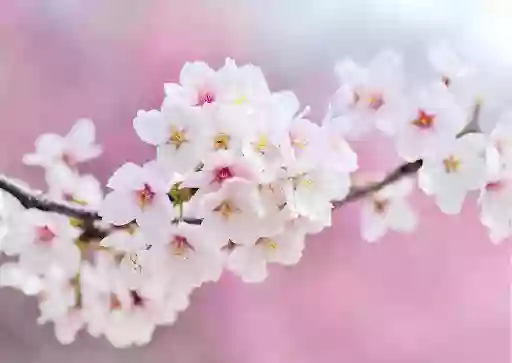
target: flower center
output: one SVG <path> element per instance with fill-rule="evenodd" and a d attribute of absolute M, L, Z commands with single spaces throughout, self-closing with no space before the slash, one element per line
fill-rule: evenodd
<path fill-rule="evenodd" d="M 485 189 L 488 191 L 492 191 L 492 192 L 500 190 L 503 186 L 503 183 L 500 181 L 496 181 L 498 182 L 490 182 L 486 184 Z"/>
<path fill-rule="evenodd" d="M 443 162 L 444 168 L 446 173 L 448 173 L 448 174 L 457 172 L 460 168 L 461 163 L 460 159 L 452 155 L 448 156 L 450 157 L 444 159 Z"/>
<path fill-rule="evenodd" d="M 76 161 L 74 156 L 71 153 L 64 151 L 61 157 L 62 160 L 67 166 L 72 167 L 76 165 Z"/>
<path fill-rule="evenodd" d="M 435 115 L 431 114 L 427 114 L 424 110 L 420 109 L 418 112 L 418 115 L 416 119 L 411 122 L 414 126 L 416 126 L 421 129 L 428 129 L 432 127 L 435 119 Z"/>
<path fill-rule="evenodd" d="M 141 209 L 145 209 L 153 200 L 156 194 L 148 184 L 144 184 L 144 187 L 141 189 L 136 191 L 136 195 L 138 200 L 138 203 Z"/>
<path fill-rule="evenodd" d="M 111 293 L 110 296 L 110 310 L 117 310 L 121 309 L 122 305 L 120 300 L 119 299 L 116 294 Z"/>
<path fill-rule="evenodd" d="M 265 150 L 268 143 L 268 137 L 265 135 L 261 135 L 257 141 L 257 142 L 253 144 L 256 151 L 257 152 L 263 155 L 264 153 L 265 155 Z"/>
<path fill-rule="evenodd" d="M 176 150 L 180 148 L 184 143 L 188 142 L 188 140 L 186 136 L 186 132 L 182 129 L 180 129 L 173 127 L 169 138 L 168 143 L 174 145 Z"/>
<path fill-rule="evenodd" d="M 228 179 L 232 178 L 234 175 L 232 171 L 229 167 L 222 167 L 215 170 L 214 175 L 213 182 L 219 183 L 219 184 L 223 182 Z"/>
<path fill-rule="evenodd" d="M 49 226 L 45 225 L 43 226 L 39 226 L 36 231 L 37 239 L 41 242 L 48 244 L 56 237 L 56 234 L 51 230 Z"/>
<path fill-rule="evenodd" d="M 273 240 L 271 238 L 265 237 L 259 237 L 255 244 L 258 245 L 260 245 L 266 248 L 271 250 L 275 250 L 278 248 L 278 244 Z"/>
<path fill-rule="evenodd" d="M 451 83 L 451 79 L 450 78 L 446 76 L 442 76 L 442 79 L 441 79 L 443 83 L 444 83 L 446 87 L 449 87 Z"/>
<path fill-rule="evenodd" d="M 144 299 L 134 290 L 130 290 L 130 296 L 132 300 L 133 305 L 141 307 L 144 306 Z"/>
<path fill-rule="evenodd" d="M 181 257 L 184 259 L 188 259 L 188 253 L 189 251 L 193 251 L 194 249 L 188 242 L 187 238 L 184 237 L 179 235 L 175 235 L 177 236 L 174 236 L 170 243 L 171 251 L 173 255 Z"/>
<path fill-rule="evenodd" d="M 375 199 L 373 202 L 375 212 L 378 214 L 384 214 L 387 210 L 390 204 L 390 201 L 386 199 Z"/>
<path fill-rule="evenodd" d="M 214 102 L 215 102 L 215 94 L 211 91 L 201 91 L 203 92 L 199 92 L 198 96 L 197 105 L 201 106 L 205 104 L 210 104 Z"/>
<path fill-rule="evenodd" d="M 230 140 L 230 136 L 228 134 L 222 133 L 218 133 L 214 138 L 214 149 L 217 150 L 221 150 L 221 149 L 225 150 L 229 149 Z"/>
<path fill-rule="evenodd" d="M 297 149 L 303 150 L 307 147 L 308 143 L 308 140 L 299 136 L 295 134 L 291 133 L 290 135 L 291 145 Z"/>
<path fill-rule="evenodd" d="M 234 102 L 236 105 L 240 105 L 248 103 L 248 99 L 246 95 L 242 95 L 240 96 L 234 100 Z"/>
<path fill-rule="evenodd" d="M 376 111 L 380 109 L 384 104 L 385 103 L 382 96 L 378 94 L 375 94 L 370 97 L 368 101 L 368 107 L 373 110 Z"/>
<path fill-rule="evenodd" d="M 234 213 L 240 212 L 240 209 L 236 207 L 236 205 L 229 200 L 223 200 L 217 207 L 212 210 L 215 212 L 217 212 L 221 214 L 225 219 L 229 219 Z"/>

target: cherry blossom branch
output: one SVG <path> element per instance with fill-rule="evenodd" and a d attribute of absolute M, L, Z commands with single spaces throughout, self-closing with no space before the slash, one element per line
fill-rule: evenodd
<path fill-rule="evenodd" d="M 0 189 L 17 199 L 22 206 L 27 209 L 37 209 L 46 212 L 51 212 L 67 216 L 81 221 L 80 227 L 83 231 L 80 240 L 87 241 L 94 239 L 102 239 L 114 229 L 113 227 L 104 227 L 98 226 L 96 222 L 101 221 L 101 217 L 97 211 L 78 206 L 62 201 L 58 201 L 52 200 L 45 196 L 42 192 L 29 189 L 28 187 L 22 186 L 19 183 L 4 175 L 0 175 Z M 202 220 L 193 218 L 183 218 L 184 222 L 190 224 L 201 224 Z"/>
<path fill-rule="evenodd" d="M 59 202 L 51 200 L 44 196 L 42 192 L 29 189 L 21 186 L 13 180 L 4 175 L 0 175 L 0 189 L 3 190 L 17 199 L 24 208 L 28 209 L 32 208 L 47 212 L 52 212 L 64 215 L 85 221 L 93 221 L 102 219 L 97 212 L 81 207 L 74 206 L 65 202 Z"/>
<path fill-rule="evenodd" d="M 381 181 L 371 183 L 362 187 L 353 187 L 347 196 L 342 200 L 333 202 L 334 208 L 338 208 L 350 202 L 364 198 L 382 189 L 387 186 L 392 184 L 404 178 L 415 174 L 421 167 L 424 162 L 420 159 L 413 162 L 405 163 L 396 168 L 390 173 L 384 177 Z"/>

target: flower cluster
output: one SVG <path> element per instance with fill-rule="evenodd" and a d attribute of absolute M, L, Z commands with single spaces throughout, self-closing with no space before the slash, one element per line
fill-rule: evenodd
<path fill-rule="evenodd" d="M 156 326 L 173 324 L 179 312 L 188 306 L 191 292 L 204 283 L 218 281 L 225 268 L 247 282 L 261 282 L 268 276 L 267 264 L 294 265 L 301 259 L 306 236 L 330 226 L 334 205 L 361 198 L 361 235 L 372 243 L 391 231 L 411 232 L 419 219 L 407 201 L 415 183 L 404 174 L 389 175 L 376 184 L 361 181 L 365 178 L 354 174 L 358 168 L 357 156 L 346 141 L 361 137 L 374 126 L 395 141 L 397 153 L 407 165 L 417 165 L 419 189 L 434 197 L 443 213 L 458 214 L 468 193 L 480 191 L 481 220 L 489 229 L 492 240 L 498 241 L 512 234 L 512 114 L 504 112 L 491 134 L 481 133 L 476 120 L 484 101 L 476 86 L 476 72 L 462 64 L 445 45 L 432 49 L 429 56 L 437 76 L 423 87 L 405 83 L 400 57 L 388 50 L 363 67 L 348 59 L 335 66 L 340 84 L 321 123 L 308 120 L 309 107 L 301 111 L 297 98 L 291 91 L 271 92 L 260 69 L 252 65 L 239 66 L 229 58 L 218 71 L 201 62 L 186 63 L 177 82 L 164 85 L 165 97 L 159 110 L 139 111 L 133 121 L 134 130 L 142 141 L 155 147 L 155 158 L 142 165 L 126 162 L 109 178 L 105 197 L 98 181 L 90 175 L 80 175 L 75 165 L 98 157 L 102 150 L 95 142 L 95 128 L 90 120 L 80 119 L 65 137 L 47 133 L 36 141 L 36 153 L 24 156 L 24 164 L 44 167 L 49 188 L 46 198 L 76 210 L 92 211 L 84 219 L 49 208 L 31 207 L 11 193 L 2 194 L 0 250 L 11 259 L 0 268 L 0 285 L 13 287 L 39 298 L 40 322 L 53 322 L 57 338 L 63 343 L 72 343 L 78 330 L 85 329 L 94 337 L 105 336 L 116 348 L 147 344 Z"/>

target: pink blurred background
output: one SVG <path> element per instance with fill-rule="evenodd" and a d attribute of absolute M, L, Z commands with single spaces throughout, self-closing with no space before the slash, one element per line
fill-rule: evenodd
<path fill-rule="evenodd" d="M 23 167 L 19 158 L 33 147 L 33 141 L 44 131 L 66 133 L 76 118 L 89 117 L 96 121 L 99 141 L 106 147 L 103 157 L 82 169 L 96 173 L 104 182 L 114 168 L 127 160 L 144 161 L 152 156 L 151 148 L 139 142 L 130 124 L 137 109 L 158 107 L 163 95 L 163 82 L 176 80 L 183 62 L 200 59 L 218 67 L 227 56 L 262 66 L 273 89 L 294 89 L 304 104 L 313 106 L 313 117 L 319 120 L 337 83 L 332 72 L 335 61 L 349 55 L 363 62 L 385 47 L 404 52 L 410 73 L 426 70 L 425 50 L 429 43 L 448 38 L 469 61 L 480 65 L 503 93 L 512 88 L 512 46 L 510 42 L 512 9 L 509 1 L 435 0 L 281 0 L 3 0 L 0 5 L 0 169 L 42 188 L 42 172 Z M 227 273 L 217 285 L 209 284 L 193 294 L 192 304 L 173 327 L 158 329 L 151 344 L 142 348 L 116 350 L 103 340 L 95 340 L 83 334 L 70 347 L 57 344 L 50 326 L 38 326 L 36 302 L 12 290 L 0 290 L 0 363 L 165 362 L 196 363 L 374 363 L 381 362 L 406 363 L 506 363 L 511 361 L 509 244 L 492 245 L 478 219 L 474 195 L 461 215 L 452 218 L 442 215 L 432 201 L 419 193 L 413 197 L 422 222 L 414 235 L 390 234 L 377 244 L 366 244 L 359 236 L 358 207 L 357 203 L 335 212 L 335 226 L 310 239 L 302 262 L 293 268 L 272 268 L 269 280 L 259 285 L 244 284 Z M 361 167 L 373 171 L 386 171 L 398 162 L 389 141 L 375 137 L 354 145 L 361 155 Z"/>

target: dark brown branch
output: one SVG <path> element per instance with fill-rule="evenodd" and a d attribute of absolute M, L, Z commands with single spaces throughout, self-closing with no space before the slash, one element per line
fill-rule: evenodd
<path fill-rule="evenodd" d="M 339 208 L 345 204 L 365 197 L 382 189 L 387 186 L 392 184 L 404 178 L 412 175 L 416 173 L 421 168 L 423 161 L 418 159 L 417 161 L 406 163 L 396 168 L 383 179 L 380 181 L 366 185 L 363 187 L 356 187 L 351 190 L 345 199 L 338 201 L 333 202 L 334 208 Z"/>
<path fill-rule="evenodd" d="M 32 191 L 20 186 L 5 176 L 0 176 L 0 189 L 8 193 L 17 199 L 23 207 L 28 208 L 26 209 L 32 208 L 47 212 L 53 212 L 86 221 L 93 221 L 102 219 L 97 212 L 83 208 L 74 206 L 68 203 L 54 201 L 47 198 L 41 193 Z"/>
<path fill-rule="evenodd" d="M 112 226 L 108 228 L 102 228 L 96 223 L 102 220 L 97 211 L 91 210 L 62 201 L 57 201 L 49 199 L 40 192 L 34 191 L 20 185 L 6 176 L 0 176 L 0 189 L 11 195 L 18 200 L 23 207 L 27 209 L 37 209 L 46 212 L 51 212 L 67 216 L 81 221 L 78 227 L 82 229 L 81 241 L 89 241 L 95 239 L 102 239 L 117 227 Z M 190 218 L 183 218 L 184 223 L 200 225 L 202 223 L 202 219 Z"/>

